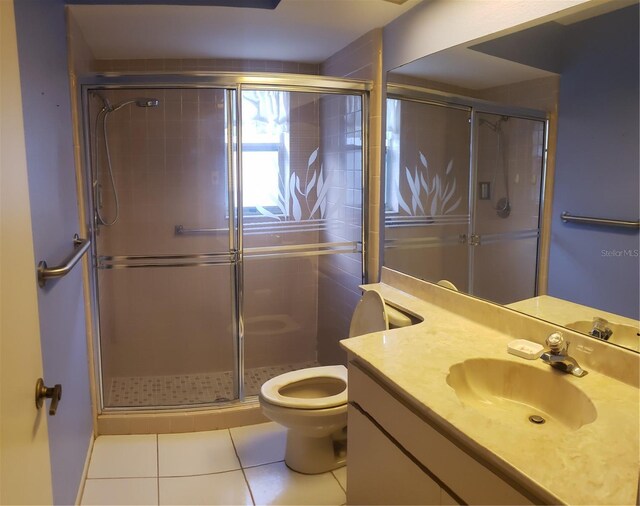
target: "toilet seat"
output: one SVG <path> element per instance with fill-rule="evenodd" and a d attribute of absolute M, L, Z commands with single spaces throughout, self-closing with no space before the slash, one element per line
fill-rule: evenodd
<path fill-rule="evenodd" d="M 288 372 L 273 378 L 264 383 L 261 388 L 260 393 L 261 400 L 279 406 L 297 409 L 323 409 L 346 405 L 347 401 L 347 369 L 341 365 L 335 366 L 326 366 L 309 368 Z M 281 390 L 291 384 L 305 380 L 323 379 L 322 378 L 336 379 L 342 381 L 345 387 L 341 392 L 335 395 L 325 397 L 311 398 L 290 397 L 280 393 Z"/>

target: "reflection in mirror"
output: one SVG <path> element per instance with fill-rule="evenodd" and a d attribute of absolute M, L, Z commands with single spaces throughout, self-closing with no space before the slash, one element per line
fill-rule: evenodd
<path fill-rule="evenodd" d="M 489 103 L 470 100 L 464 105 L 446 103 L 443 98 L 400 86 L 391 87 L 387 105 L 387 170 L 385 216 L 385 265 L 426 280 L 448 280 L 461 290 L 497 302 L 505 304 L 535 296 L 539 225 L 540 192 L 543 171 L 545 120 L 523 117 L 528 111 L 493 106 Z M 500 115 L 479 111 L 492 109 L 501 109 Z M 528 112 L 544 118 L 545 112 Z M 402 96 L 403 92 L 412 95 L 411 99 Z"/>
<path fill-rule="evenodd" d="M 637 224 L 639 202 L 638 185 L 638 2 L 609 2 L 605 10 L 580 12 L 513 33 L 432 54 L 390 72 L 388 78 L 384 265 L 432 282 L 447 280 L 463 291 L 636 351 L 640 342 L 639 315 L 640 309 L 638 227 L 618 228 L 563 223 L 560 216 L 564 210 L 580 215 L 623 219 Z"/>
<path fill-rule="evenodd" d="M 385 266 L 434 282 L 445 278 L 461 290 L 468 291 L 467 248 L 466 244 L 469 222 L 469 205 L 470 109 L 449 107 L 389 97 L 387 101 L 387 137 L 385 227 Z"/>

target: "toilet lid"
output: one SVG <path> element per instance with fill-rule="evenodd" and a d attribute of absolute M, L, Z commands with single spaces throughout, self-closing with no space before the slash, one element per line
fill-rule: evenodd
<path fill-rule="evenodd" d="M 341 365 L 335 366 L 326 366 L 309 368 L 293 371 L 274 377 L 263 384 L 260 391 L 260 399 L 274 405 L 299 409 L 321 409 L 339 406 L 347 404 L 347 368 Z M 295 383 L 307 380 L 311 383 L 315 379 L 321 381 L 328 378 L 334 380 L 338 380 L 344 384 L 344 389 L 337 394 L 325 397 L 305 398 L 288 396 L 281 393 L 283 389 Z"/>
<path fill-rule="evenodd" d="M 349 337 L 353 337 L 389 329 L 388 319 L 383 298 L 377 291 L 372 290 L 364 293 L 357 305 L 352 316 L 349 332 Z"/>

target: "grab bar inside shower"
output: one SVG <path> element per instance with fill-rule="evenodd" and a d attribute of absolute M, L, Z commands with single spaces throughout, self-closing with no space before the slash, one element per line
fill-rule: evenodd
<path fill-rule="evenodd" d="M 591 225 L 608 226 L 613 227 L 639 229 L 640 227 L 640 221 L 621 220 L 615 219 L 599 218 L 583 216 L 578 216 L 572 215 L 567 212 L 563 212 L 560 217 L 564 223 L 573 223 Z"/>
<path fill-rule="evenodd" d="M 76 233 L 73 238 L 74 248 L 72 253 L 63 261 L 61 265 L 49 268 L 46 261 L 41 261 L 38 265 L 37 273 L 38 283 L 40 287 L 44 287 L 48 279 L 62 277 L 69 273 L 86 252 L 89 248 L 91 243 L 90 239 L 81 239 Z"/>

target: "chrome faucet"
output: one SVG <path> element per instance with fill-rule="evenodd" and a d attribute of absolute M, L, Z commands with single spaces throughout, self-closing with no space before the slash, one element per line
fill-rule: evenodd
<path fill-rule="evenodd" d="M 598 317 L 593 317 L 593 325 L 592 330 L 588 333 L 592 336 L 602 340 L 608 341 L 613 333 L 612 329 L 607 326 L 610 323 L 606 320 Z"/>
<path fill-rule="evenodd" d="M 577 377 L 581 377 L 587 374 L 587 371 L 583 370 L 574 358 L 568 355 L 568 348 L 570 343 L 565 341 L 561 333 L 557 332 L 548 336 L 545 342 L 549 349 L 543 352 L 540 357 L 543 361 L 551 366 L 564 372 L 569 373 Z"/>

